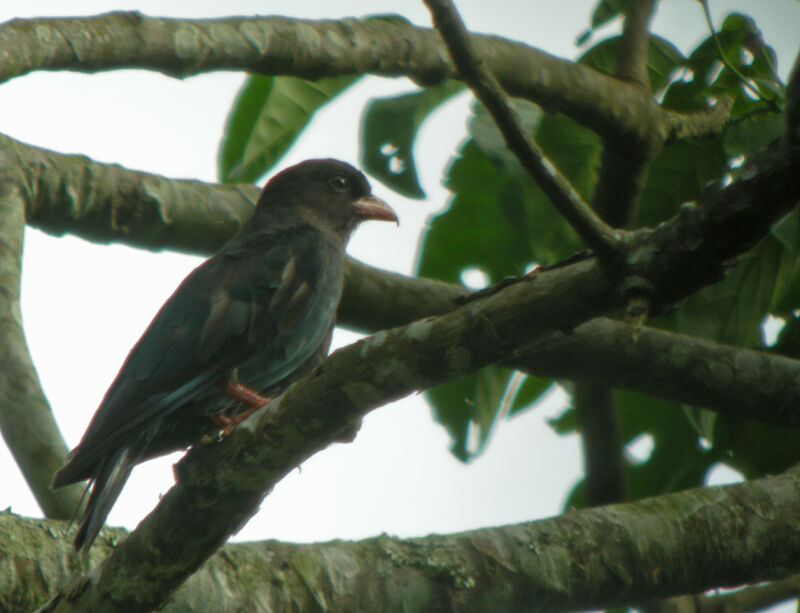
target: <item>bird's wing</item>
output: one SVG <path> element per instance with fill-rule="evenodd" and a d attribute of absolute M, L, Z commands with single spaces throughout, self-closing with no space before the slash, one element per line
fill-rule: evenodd
<path fill-rule="evenodd" d="M 320 279 L 326 268 L 326 256 L 319 247 L 319 235 L 309 227 L 302 226 L 275 232 L 261 232 L 225 248 L 193 271 L 181 284 L 161 309 L 130 353 L 92 420 L 79 446 L 74 450 L 69 463 L 75 465 L 59 479 L 65 483 L 87 478 L 86 471 L 131 432 L 156 417 L 162 417 L 190 401 L 210 385 L 223 384 L 230 370 L 254 354 L 257 349 L 269 342 L 280 348 L 281 337 L 291 334 L 301 323 L 317 298 Z"/>

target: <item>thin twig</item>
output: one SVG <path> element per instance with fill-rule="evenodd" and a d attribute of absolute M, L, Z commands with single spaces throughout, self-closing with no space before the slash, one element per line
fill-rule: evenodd
<path fill-rule="evenodd" d="M 510 150 L 514 152 L 523 166 L 539 185 L 555 207 L 585 242 L 600 258 L 611 259 L 618 255 L 622 245 L 621 235 L 605 224 L 581 198 L 570 184 L 545 157 L 533 141 L 525 135 L 518 116 L 509 99 L 501 89 L 497 81 L 474 52 L 469 36 L 451 0 L 424 0 L 433 16 L 434 24 L 444 40 L 460 74 L 493 117 Z"/>

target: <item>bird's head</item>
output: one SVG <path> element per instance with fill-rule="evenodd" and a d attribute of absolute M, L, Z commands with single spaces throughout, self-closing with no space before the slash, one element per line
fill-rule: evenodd
<path fill-rule="evenodd" d="M 382 200 L 373 195 L 368 181 L 364 175 L 350 164 L 332 159 L 316 159 L 305 161 L 284 170 L 273 177 L 267 184 L 262 192 L 256 209 L 272 215 L 291 210 L 292 217 L 298 216 L 302 219 L 338 235 L 345 241 L 360 222 L 372 219 L 399 222 L 395 212 Z"/>

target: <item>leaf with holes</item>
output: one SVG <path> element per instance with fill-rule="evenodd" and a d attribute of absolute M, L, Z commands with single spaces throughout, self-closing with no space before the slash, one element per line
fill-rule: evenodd
<path fill-rule="evenodd" d="M 361 165 L 371 175 L 402 195 L 413 198 L 424 198 L 425 194 L 420 186 L 413 154 L 413 148 L 419 129 L 427 117 L 444 102 L 465 89 L 464 85 L 456 81 L 446 81 L 410 94 L 371 100 L 364 110 L 361 128 Z"/>
<path fill-rule="evenodd" d="M 716 37 L 710 35 L 696 47 L 685 61 L 687 71 L 686 80 L 679 80 L 671 84 L 663 99 L 663 105 L 673 110 L 684 112 L 704 108 L 708 100 L 726 95 L 733 97 L 734 103 L 731 114 L 734 119 L 748 114 L 772 110 L 771 103 L 753 99 L 744 92 L 743 77 L 752 86 L 757 88 L 765 98 L 781 105 L 785 97 L 784 87 L 775 73 L 775 51 L 762 40 L 760 32 L 751 18 L 737 13 L 732 13 L 726 17 Z M 736 73 L 729 67 L 734 66 Z"/>

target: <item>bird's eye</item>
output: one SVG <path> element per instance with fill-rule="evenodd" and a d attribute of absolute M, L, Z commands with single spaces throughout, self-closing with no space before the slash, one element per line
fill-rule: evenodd
<path fill-rule="evenodd" d="M 348 178 L 342 175 L 337 175 L 330 179 L 329 183 L 334 190 L 340 192 L 346 191 L 349 186 Z"/>

